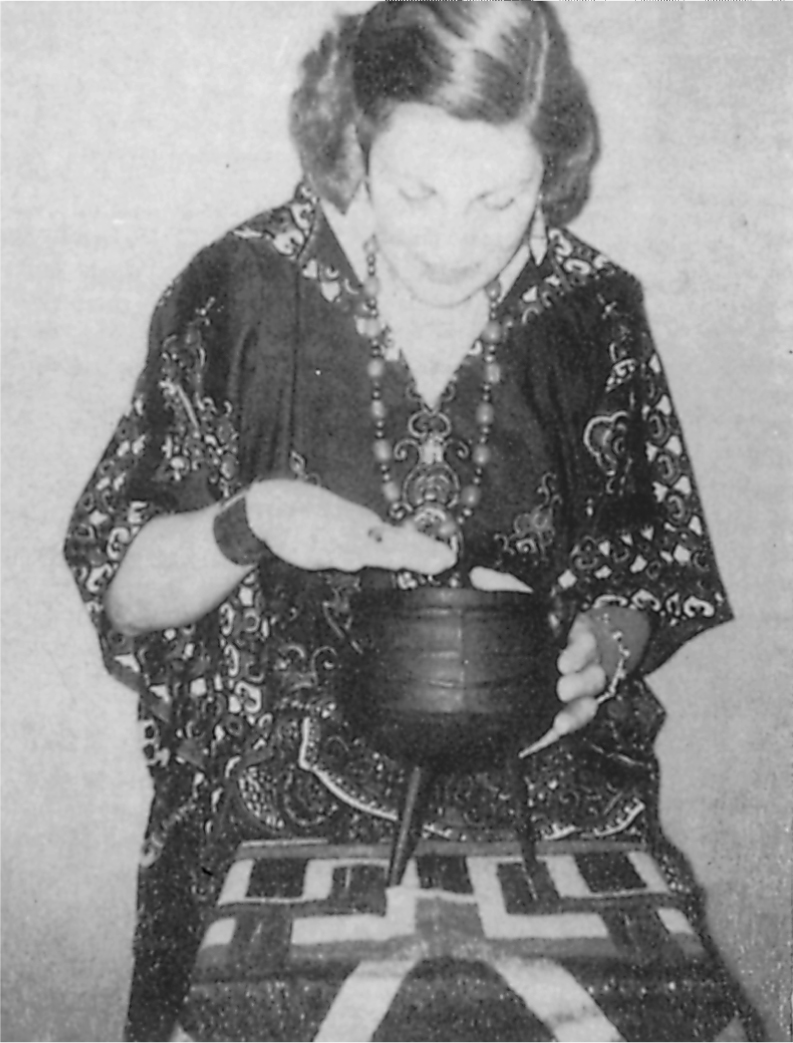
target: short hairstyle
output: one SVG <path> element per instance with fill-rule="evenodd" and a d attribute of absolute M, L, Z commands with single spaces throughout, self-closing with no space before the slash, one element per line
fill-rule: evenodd
<path fill-rule="evenodd" d="M 544 161 L 543 209 L 551 223 L 567 223 L 580 213 L 589 195 L 592 170 L 600 152 L 597 121 L 584 84 L 571 59 L 565 36 L 550 4 L 537 0 L 486 2 L 411 0 L 380 0 L 362 16 L 344 17 L 305 60 L 302 83 L 292 99 L 291 128 L 306 176 L 319 195 L 345 211 L 365 175 L 371 144 L 399 104 L 416 103 L 439 107 L 453 117 L 501 125 L 523 120 Z"/>

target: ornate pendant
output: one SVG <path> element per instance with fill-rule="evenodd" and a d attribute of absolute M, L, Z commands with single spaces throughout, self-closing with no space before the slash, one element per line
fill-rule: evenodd
<path fill-rule="evenodd" d="M 424 535 L 445 543 L 453 549 L 459 557 L 462 549 L 462 535 L 459 524 L 454 514 L 439 503 L 431 501 L 426 501 L 414 511 L 409 520 L 408 524 Z"/>

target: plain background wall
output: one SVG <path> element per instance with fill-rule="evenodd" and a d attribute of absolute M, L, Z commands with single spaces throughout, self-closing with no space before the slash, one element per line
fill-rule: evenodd
<path fill-rule="evenodd" d="M 94 637 L 61 559 L 61 543 L 71 508 L 127 400 L 142 357 L 148 314 L 161 290 L 196 250 L 235 222 L 286 197 L 298 172 L 285 135 L 285 108 L 298 58 L 340 3 L 3 3 L 4 87 L 4 416 L 4 650 L 3 1039 L 100 1040 L 119 1038 L 127 984 L 136 858 L 149 790 L 138 754 L 133 695 L 102 674 Z M 770 1040 L 788 1039 L 789 937 L 790 432 L 791 298 L 790 214 L 793 20 L 780 3 L 666 3 L 567 3 L 560 11 L 602 117 L 605 150 L 592 201 L 576 229 L 640 276 L 685 426 L 737 622 L 690 644 L 653 682 L 671 715 L 659 746 L 664 768 L 663 815 L 669 834 L 688 853 L 708 894 L 711 925 L 726 957 L 767 1019 Z"/>

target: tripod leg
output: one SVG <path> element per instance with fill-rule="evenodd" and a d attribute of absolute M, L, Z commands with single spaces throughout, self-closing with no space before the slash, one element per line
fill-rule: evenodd
<path fill-rule="evenodd" d="M 387 882 L 389 887 L 399 886 L 408 862 L 415 846 L 416 834 L 420 831 L 423 811 L 423 805 L 433 774 L 427 767 L 417 766 L 412 769 L 407 784 L 400 819 L 392 850 Z"/>
<path fill-rule="evenodd" d="M 531 875 L 537 865 L 537 850 L 538 836 L 532 817 L 527 788 L 522 772 L 522 764 L 516 751 L 508 758 L 508 772 L 511 784 L 513 808 L 517 838 L 519 842 L 527 871 Z"/>

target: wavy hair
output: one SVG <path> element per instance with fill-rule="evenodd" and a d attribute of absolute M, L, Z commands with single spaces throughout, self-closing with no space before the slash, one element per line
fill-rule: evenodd
<path fill-rule="evenodd" d="M 343 17 L 304 61 L 302 82 L 291 102 L 291 130 L 305 174 L 316 191 L 344 212 L 365 176 L 371 144 L 399 104 L 416 103 L 439 107 L 453 117 L 499 125 L 523 121 L 544 160 L 543 209 L 550 222 L 564 224 L 578 215 L 589 197 L 592 170 L 599 155 L 599 127 L 583 81 L 573 65 L 565 36 L 551 5 L 540 0 L 480 3 L 421 0 L 380 0 L 363 15 Z"/>

